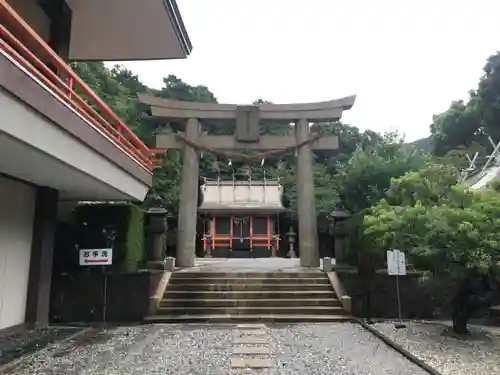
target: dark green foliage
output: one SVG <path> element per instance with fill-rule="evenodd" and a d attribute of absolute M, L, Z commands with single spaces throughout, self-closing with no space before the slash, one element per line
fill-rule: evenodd
<path fill-rule="evenodd" d="M 488 58 L 483 70 L 483 74 L 478 83 L 477 89 L 471 90 L 467 101 L 460 100 L 452 102 L 449 108 L 444 112 L 435 116 L 430 127 L 433 147 L 433 153 L 437 156 L 444 156 L 449 152 L 458 148 L 467 149 L 476 142 L 491 152 L 491 146 L 486 136 L 491 136 L 494 142 L 498 142 L 500 138 L 500 129 L 498 125 L 500 120 L 500 51 Z"/>
<path fill-rule="evenodd" d="M 414 149 L 422 151 L 424 153 L 431 153 L 433 150 L 433 142 L 431 137 L 425 137 L 409 143 L 409 145 L 413 147 Z"/>
<path fill-rule="evenodd" d="M 99 203 L 95 204 L 83 204 L 76 207 L 74 213 L 76 244 L 79 248 L 92 249 L 109 248 L 113 248 L 113 262 L 112 269 L 121 272 L 133 272 L 138 270 L 145 259 L 144 238 L 144 213 L 142 209 L 132 204 L 124 203 Z"/>
<path fill-rule="evenodd" d="M 368 210 L 363 210 L 354 214 L 346 220 L 346 227 L 348 235 L 347 238 L 347 246 L 346 250 L 345 259 L 348 264 L 352 266 L 356 266 L 358 259 L 358 253 L 365 251 L 366 242 L 364 241 L 363 230 L 364 230 L 363 226 L 364 216 Z"/>

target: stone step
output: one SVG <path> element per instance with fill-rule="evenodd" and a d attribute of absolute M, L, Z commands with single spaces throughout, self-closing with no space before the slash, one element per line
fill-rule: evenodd
<path fill-rule="evenodd" d="M 161 307 L 190 306 L 223 307 L 257 306 L 336 306 L 340 306 L 340 301 L 336 298 L 233 298 L 229 299 L 223 298 L 206 299 L 200 298 L 186 299 L 184 295 L 179 298 L 166 298 L 161 301 Z"/>
<path fill-rule="evenodd" d="M 173 290 L 167 289 L 164 295 L 164 299 L 174 298 L 197 299 L 248 299 L 252 298 L 277 299 L 295 299 L 318 298 L 334 298 L 336 297 L 332 289 L 318 290 L 253 290 L 230 291 L 204 290 Z"/>
<path fill-rule="evenodd" d="M 339 306 L 249 306 L 227 307 L 188 306 L 177 306 L 173 307 L 161 307 L 158 311 L 158 315 L 181 315 L 186 314 L 195 315 L 199 314 L 234 315 L 250 315 L 255 314 L 268 315 L 291 314 L 313 315 L 317 314 L 322 315 L 342 315 L 345 311 Z"/>
<path fill-rule="evenodd" d="M 261 291 L 265 290 L 288 291 L 300 290 L 303 291 L 310 291 L 314 290 L 323 291 L 333 291 L 333 290 L 330 284 L 304 284 L 300 283 L 290 284 L 272 283 L 250 284 L 210 284 L 202 282 L 192 284 L 169 284 L 167 288 L 167 292 L 176 290 L 189 291 Z"/>
<path fill-rule="evenodd" d="M 247 322 L 308 322 L 336 321 L 349 319 L 341 307 L 327 276 L 318 270 L 308 270 L 304 272 L 191 272 L 177 272 L 173 273 L 157 314 L 146 319 L 152 322 L 212 322 L 216 323 Z"/>
<path fill-rule="evenodd" d="M 311 278 L 324 278 L 326 277 L 324 273 L 318 270 L 313 271 L 297 272 L 174 272 L 172 275 L 172 279 L 181 278 L 195 278 L 199 279 L 210 278 L 278 278 L 293 279 L 310 277 Z"/>
<path fill-rule="evenodd" d="M 215 314 L 193 315 L 189 314 L 169 316 L 171 315 L 154 315 L 145 318 L 145 321 L 151 323 L 204 323 L 208 322 L 213 323 L 244 323 L 255 322 L 278 323 L 287 323 L 308 322 L 312 323 L 321 322 L 334 322 L 351 321 L 352 317 L 348 315 L 319 315 L 293 314 L 285 313 L 283 314 L 274 315 L 266 314 L 244 314 L 240 315 L 222 314 Z"/>
<path fill-rule="evenodd" d="M 201 283 L 212 284 L 288 284 L 312 284 L 329 285 L 329 279 L 323 275 L 320 277 L 311 277 L 289 278 L 265 277 L 243 277 L 237 278 L 229 277 L 193 278 L 181 277 L 183 278 L 171 278 L 170 285 L 177 284 L 197 284 Z"/>

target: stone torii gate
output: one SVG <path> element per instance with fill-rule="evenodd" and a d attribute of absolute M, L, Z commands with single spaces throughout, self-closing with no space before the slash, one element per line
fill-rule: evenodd
<path fill-rule="evenodd" d="M 176 120 L 185 122 L 185 132 L 176 134 L 157 134 L 156 139 L 156 147 L 160 149 L 183 149 L 183 162 L 178 222 L 177 256 L 176 261 L 177 265 L 183 267 L 194 266 L 199 174 L 199 151 L 236 151 L 240 150 L 277 151 L 297 150 L 297 195 L 298 203 L 300 264 L 304 267 L 316 267 L 320 265 L 317 232 L 317 219 L 315 209 L 314 185 L 312 168 L 313 162 L 311 150 L 332 150 L 338 148 L 338 138 L 334 136 L 325 136 L 310 134 L 309 123 L 314 122 L 336 121 L 340 119 L 344 110 L 350 109 L 354 104 L 355 96 L 324 102 L 296 104 L 263 104 L 255 106 L 241 106 L 224 104 L 174 101 L 141 94 L 138 101 L 149 107 L 150 116 L 166 121 Z M 236 131 L 234 136 L 214 136 L 203 133 L 199 123 L 204 120 L 236 120 Z M 295 123 L 295 136 L 276 136 L 270 135 L 260 136 L 259 125 L 260 120 L 265 121 Z"/>

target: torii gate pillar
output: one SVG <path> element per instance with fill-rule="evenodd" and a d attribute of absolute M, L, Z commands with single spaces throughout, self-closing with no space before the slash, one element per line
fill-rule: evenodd
<path fill-rule="evenodd" d="M 317 219 L 315 209 L 315 197 L 313 175 L 313 160 L 310 145 L 307 143 L 297 149 L 297 210 L 299 233 L 299 242 L 298 246 L 300 257 L 300 265 L 303 267 L 320 267 L 318 242 Z M 309 121 L 306 119 L 301 119 L 295 123 L 295 133 L 297 144 L 300 144 L 309 139 Z"/>
<path fill-rule="evenodd" d="M 177 239 L 176 266 L 181 267 L 194 267 L 195 259 L 197 214 L 199 182 L 199 162 L 198 151 L 191 147 L 183 147 L 183 163 L 179 201 Z M 198 119 L 194 118 L 189 118 L 186 123 L 185 134 L 187 140 L 195 141 L 200 133 L 200 124 Z"/>

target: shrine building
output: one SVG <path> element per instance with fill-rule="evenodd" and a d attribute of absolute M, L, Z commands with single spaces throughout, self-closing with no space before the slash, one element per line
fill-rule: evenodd
<path fill-rule="evenodd" d="M 198 213 L 204 220 L 203 248 L 206 256 L 230 258 L 236 257 L 253 258 L 277 256 L 280 248 L 279 216 L 285 209 L 282 203 L 283 193 L 282 187 L 277 180 L 249 181 L 234 181 L 206 180 L 201 187 L 202 202 L 198 209 Z"/>
<path fill-rule="evenodd" d="M 175 0 L 0 0 L 0 145 L 0 330 L 26 324 L 42 326 L 48 323 L 55 230 L 60 219 L 58 211 L 63 204 L 85 201 L 130 200 L 142 201 L 152 185 L 153 153 L 71 68 L 70 61 L 107 61 L 187 58 L 192 48 Z"/>

